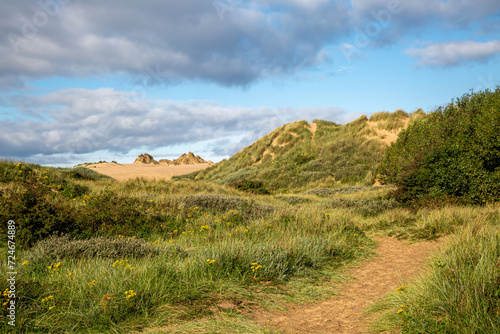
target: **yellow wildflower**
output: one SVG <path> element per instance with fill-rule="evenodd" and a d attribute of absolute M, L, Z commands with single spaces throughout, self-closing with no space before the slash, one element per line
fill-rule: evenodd
<path fill-rule="evenodd" d="M 133 290 L 129 290 L 125 292 L 126 296 L 127 299 L 131 298 L 137 295 L 136 294 Z"/>
<path fill-rule="evenodd" d="M 22 265 L 28 265 L 31 263 L 27 260 L 26 259 L 23 263 L 22 261 Z"/>
<path fill-rule="evenodd" d="M 252 271 L 255 272 L 261 268 L 263 267 L 257 263 L 252 263 L 251 266 Z"/>
<path fill-rule="evenodd" d="M 54 296 L 52 295 L 49 296 L 42 299 L 42 303 L 44 303 L 52 299 L 53 299 Z"/>

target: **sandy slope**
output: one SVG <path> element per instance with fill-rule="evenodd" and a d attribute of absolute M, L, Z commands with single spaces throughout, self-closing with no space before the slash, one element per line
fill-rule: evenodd
<path fill-rule="evenodd" d="M 183 165 L 173 166 L 150 164 L 125 164 L 103 163 L 95 164 L 84 166 L 82 166 L 93 170 L 101 174 L 110 176 L 118 180 L 127 180 L 133 178 L 142 177 L 148 179 L 164 179 L 169 180 L 173 176 L 188 174 L 195 171 L 204 169 L 210 166 L 212 164 L 203 164 Z"/>

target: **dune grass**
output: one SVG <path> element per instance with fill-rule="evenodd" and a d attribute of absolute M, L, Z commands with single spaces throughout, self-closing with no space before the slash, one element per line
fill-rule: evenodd
<path fill-rule="evenodd" d="M 332 188 L 340 185 L 363 183 L 368 186 L 374 184 L 377 167 L 384 153 L 386 145 L 373 129 L 369 126 L 367 117 L 363 116 L 358 119 L 345 125 L 340 125 L 330 122 L 315 120 L 316 128 L 314 136 L 306 120 L 283 125 L 239 152 L 229 159 L 204 170 L 185 176 L 175 178 L 176 180 L 189 179 L 212 181 L 227 185 L 236 185 L 249 181 L 262 183 L 262 189 L 273 194 L 286 193 L 295 193 L 322 186 Z M 411 117 L 406 112 L 399 110 L 394 113 L 378 113 L 371 117 L 370 121 L 378 122 L 383 129 L 398 130 L 405 126 Z"/>
<path fill-rule="evenodd" d="M 408 209 L 385 197 L 392 187 L 368 187 L 362 184 L 340 187 L 322 183 L 294 194 L 257 194 L 222 184 L 200 180 L 152 181 L 141 179 L 120 182 L 84 171 L 78 177 L 73 170 L 50 168 L 4 160 L 0 165 L 1 176 L 0 215 L 3 220 L 14 219 L 18 225 L 18 297 L 17 329 L 19 333 L 98 333 L 139 332 L 152 328 L 159 333 L 274 333 L 271 329 L 263 327 L 247 316 L 257 309 L 280 308 L 287 303 L 303 303 L 326 298 L 335 293 L 333 286 L 346 264 L 366 259 L 375 245 L 370 236 L 384 234 L 414 241 L 439 238 L 459 231 L 454 252 L 480 250 L 494 253 L 494 244 L 488 236 L 498 235 L 499 209 L 497 205 Z M 417 328 L 453 329 L 461 318 L 470 316 L 470 307 L 476 307 L 475 321 L 463 328 L 476 328 L 480 333 L 495 317 L 495 304 L 476 304 L 437 316 L 434 310 L 405 318 L 394 309 L 402 301 L 398 292 L 384 306 L 390 316 L 383 318 L 379 325 L 413 332 Z M 452 293 L 474 297 L 478 286 L 488 285 L 489 293 L 498 286 L 495 255 L 479 257 L 485 281 L 480 281 L 471 268 L 470 274 L 449 279 L 461 279 L 462 289 Z M 481 253 L 477 251 L 459 262 L 443 256 L 439 263 L 446 263 L 445 267 L 432 265 L 426 277 L 435 277 L 443 267 L 454 273 L 466 263 L 475 263 Z M 420 285 L 414 285 L 404 305 L 419 307 L 434 300 Z M 0 265 L 5 267 L 7 245 L 2 240 Z M 447 317 L 456 319 L 441 327 L 429 326 Z M 11 330 L 3 316 L 0 331 Z M 6 273 L 1 273 L 2 291 L 6 288 Z M 438 308 L 450 295 L 445 296 L 433 304 Z M 467 277 L 473 278 L 468 292 Z M 476 226 L 485 221 L 484 231 Z M 2 304 L 8 300 L 2 294 Z"/>
<path fill-rule="evenodd" d="M 5 161 L 1 168 L 23 172 L 10 174 L 4 184 L 6 189 L 0 198 L 2 219 L 14 219 L 18 228 L 18 296 L 17 324 L 20 332 L 39 333 L 85 332 L 126 332 L 156 325 L 163 326 L 196 323 L 215 314 L 225 317 L 262 306 L 277 307 L 284 301 L 305 301 L 324 297 L 333 292 L 327 283 L 344 264 L 358 260 L 369 253 L 374 244 L 353 221 L 316 201 L 307 206 L 290 207 L 278 199 L 264 202 L 270 196 L 251 194 L 229 187 L 211 183 L 183 181 L 175 182 L 151 181 L 140 179 L 120 183 L 94 174 L 86 178 L 74 177 L 76 171 L 30 166 L 32 172 L 19 177 L 29 166 Z M 241 318 L 239 327 L 248 329 L 249 321 Z M 235 307 L 228 311 L 220 306 L 229 301 Z M 267 332 L 254 323 L 254 332 Z M 80 193 L 66 192 L 62 189 L 81 189 Z M 3 330 L 10 329 L 4 320 L 0 325 Z M 7 276 L 3 273 L 0 278 L 6 283 Z M 226 321 L 228 328 L 236 325 Z M 5 266 L 6 255 L 0 265 Z"/>
<path fill-rule="evenodd" d="M 423 276 L 408 286 L 403 285 L 371 309 L 374 312 L 383 312 L 373 329 L 376 331 L 397 329 L 404 333 L 500 333 L 500 228 L 497 217 L 488 216 L 473 220 L 459 229 L 446 246 L 431 259 Z"/>

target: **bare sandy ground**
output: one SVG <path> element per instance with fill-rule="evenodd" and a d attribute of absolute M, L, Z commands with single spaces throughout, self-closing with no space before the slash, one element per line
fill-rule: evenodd
<path fill-rule="evenodd" d="M 169 180 L 174 176 L 183 175 L 209 167 L 212 164 L 198 164 L 173 166 L 150 164 L 125 164 L 103 163 L 98 164 L 93 164 L 85 166 L 82 166 L 93 170 L 101 174 L 106 175 L 121 181 L 134 178 L 157 179 L 164 179 Z"/>

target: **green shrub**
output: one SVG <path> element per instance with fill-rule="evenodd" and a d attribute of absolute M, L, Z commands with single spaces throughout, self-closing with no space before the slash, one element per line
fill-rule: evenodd
<path fill-rule="evenodd" d="M 15 220 L 17 229 L 16 238 L 16 244 L 22 248 L 31 246 L 36 242 L 54 234 L 78 233 L 78 229 L 73 214 L 72 209 L 60 202 L 55 202 L 49 197 L 47 188 L 40 185 L 32 184 L 29 187 L 10 191 L 2 192 L 0 198 L 0 220 L 4 222 L 11 220 Z M 7 230 L 7 224 L 1 224 L 0 229 L 6 236 Z"/>
<path fill-rule="evenodd" d="M 269 195 L 270 193 L 265 187 L 264 183 L 260 181 L 244 180 L 237 182 L 230 185 L 230 186 L 242 191 L 249 192 L 255 194 Z"/>
<path fill-rule="evenodd" d="M 94 196 L 88 196 L 83 201 L 84 206 L 80 208 L 75 218 L 80 231 L 81 236 L 90 237 L 95 235 L 96 233 L 104 235 L 113 235 L 122 234 L 128 236 L 135 236 L 142 237 L 147 236 L 159 229 L 160 222 L 166 225 L 174 222 L 164 221 L 168 218 L 154 203 L 132 197 L 124 196 L 120 196 L 112 191 L 106 191 Z"/>
<path fill-rule="evenodd" d="M 388 150 L 379 171 L 385 181 L 396 185 L 399 189 L 394 194 L 399 201 L 406 203 L 437 201 L 448 202 L 452 201 L 479 203 L 500 201 L 500 112 L 500 87 L 493 92 L 487 90 L 483 92 L 467 94 L 451 103 L 447 107 L 438 109 L 427 117 L 416 121 L 400 134 L 397 140 Z"/>
<path fill-rule="evenodd" d="M 40 165 L 20 162 L 16 162 L 11 160 L 0 160 L 0 182 L 6 183 L 11 182 L 25 182 L 33 177 L 35 173 L 35 170 L 40 169 Z"/>
<path fill-rule="evenodd" d="M 64 174 L 71 179 L 80 180 L 91 180 L 108 179 L 112 179 L 111 177 L 97 173 L 97 172 L 88 168 L 82 167 L 76 167 L 62 173 Z"/>

